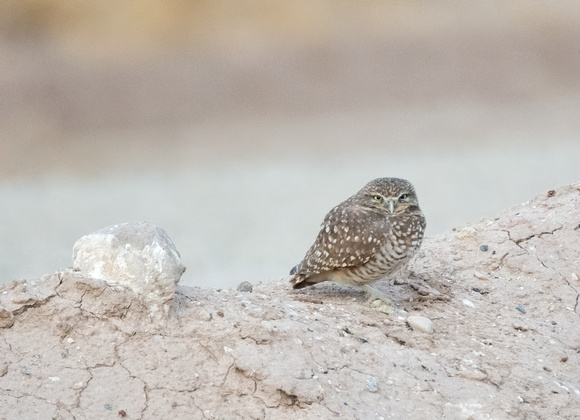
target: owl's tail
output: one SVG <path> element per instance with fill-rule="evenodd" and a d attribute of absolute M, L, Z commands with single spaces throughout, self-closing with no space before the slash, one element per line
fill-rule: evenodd
<path fill-rule="evenodd" d="M 307 280 L 307 276 L 304 274 L 298 274 L 299 266 L 300 265 L 296 265 L 290 272 L 291 277 L 289 279 L 290 284 L 292 285 L 293 289 L 301 289 L 315 284 L 318 282 L 312 282 Z"/>
<path fill-rule="evenodd" d="M 304 276 L 297 275 L 299 276 L 294 276 L 290 279 L 290 283 L 292 284 L 293 289 L 301 289 L 315 284 L 317 283 L 312 283 L 305 280 Z"/>

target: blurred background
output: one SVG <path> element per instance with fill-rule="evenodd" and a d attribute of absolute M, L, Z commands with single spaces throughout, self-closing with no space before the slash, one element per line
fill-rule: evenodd
<path fill-rule="evenodd" d="M 181 283 L 220 288 L 250 282 L 278 280 L 300 261 L 313 241 L 326 212 L 375 177 L 405 177 L 415 184 L 428 223 L 427 235 L 434 235 L 518 204 L 552 188 L 580 180 L 580 2 L 572 0 L 553 2 L 488 0 L 393 1 L 317 0 L 293 1 L 151 0 L 146 2 L 109 0 L 2 0 L 0 6 L 0 281 L 30 278 L 71 265 L 72 244 L 81 236 L 114 223 L 148 220 L 168 231 L 188 268 Z"/>

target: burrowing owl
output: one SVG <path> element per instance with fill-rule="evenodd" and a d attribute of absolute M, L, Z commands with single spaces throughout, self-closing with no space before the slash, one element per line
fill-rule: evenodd
<path fill-rule="evenodd" d="M 325 281 L 333 281 L 350 285 L 366 286 L 368 291 L 373 292 L 369 285 L 393 273 L 405 265 L 420 247 L 423 237 L 426 221 L 419 207 L 416 193 L 411 183 L 403 179 L 393 178 L 380 178 L 372 181 L 354 195 L 331 210 L 326 216 L 315 241 L 300 264 L 292 268 L 290 281 L 295 290 Z"/>

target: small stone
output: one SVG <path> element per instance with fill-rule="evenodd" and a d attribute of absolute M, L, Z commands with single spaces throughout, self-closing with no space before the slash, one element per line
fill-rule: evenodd
<path fill-rule="evenodd" d="M 27 376 L 31 375 L 31 373 L 28 369 L 24 368 L 22 370 L 21 368 L 21 373 L 25 374 L 23 375 L 29 375 Z"/>
<path fill-rule="evenodd" d="M 464 305 L 472 308 L 475 308 L 475 304 L 471 301 L 467 299 L 463 299 L 462 302 Z"/>
<path fill-rule="evenodd" d="M 409 316 L 406 321 L 407 323 L 413 330 L 431 334 L 433 333 L 433 322 L 428 318 L 421 316 Z"/>
<path fill-rule="evenodd" d="M 551 321 L 552 326 L 553 325 L 557 325 L 557 322 L 555 321 Z"/>
<path fill-rule="evenodd" d="M 455 237 L 459 239 L 464 239 L 474 237 L 478 234 L 475 228 L 469 226 L 463 228 L 455 233 Z"/>
<path fill-rule="evenodd" d="M 209 321 L 213 318 L 212 317 L 211 313 L 208 312 L 202 309 L 202 310 L 197 311 L 194 315 L 195 318 L 201 321 Z"/>
<path fill-rule="evenodd" d="M 367 379 L 366 384 L 366 389 L 370 392 L 374 393 L 378 392 L 379 388 L 378 382 L 376 378 L 375 377 L 371 377 Z"/>
<path fill-rule="evenodd" d="M 107 410 L 112 410 L 112 405 L 110 404 L 104 404 L 104 408 Z"/>
<path fill-rule="evenodd" d="M 489 251 L 488 250 L 488 245 L 482 245 L 479 247 L 480 251 L 485 252 Z"/>
<path fill-rule="evenodd" d="M 526 310 L 522 305 L 518 305 L 517 307 L 516 305 L 516 309 L 521 312 L 521 313 L 526 314 Z"/>
<path fill-rule="evenodd" d="M 479 280 L 488 281 L 490 280 L 490 278 L 484 274 L 481 273 L 477 271 L 474 271 L 474 277 L 478 278 Z"/>
<path fill-rule="evenodd" d="M 244 281 L 237 286 L 237 290 L 241 292 L 252 293 L 253 289 L 252 285 L 250 282 L 246 281 Z"/>
<path fill-rule="evenodd" d="M 83 381 L 82 381 L 75 383 L 73 386 L 73 388 L 77 390 L 80 389 L 84 388 L 85 385 Z"/>
<path fill-rule="evenodd" d="M 555 190 L 549 190 L 547 194 L 547 197 L 550 198 L 555 196 L 556 194 Z"/>
<path fill-rule="evenodd" d="M 220 310 L 219 310 L 215 313 L 220 317 L 224 317 L 224 312 Z"/>
<path fill-rule="evenodd" d="M 371 306 L 376 310 L 380 312 L 384 313 L 388 315 L 392 315 L 395 313 L 395 309 L 393 305 L 388 303 L 381 299 L 375 299 L 375 300 L 371 302 Z"/>

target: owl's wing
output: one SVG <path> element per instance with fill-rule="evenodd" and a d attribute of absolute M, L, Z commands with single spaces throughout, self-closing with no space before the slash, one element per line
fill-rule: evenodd
<path fill-rule="evenodd" d="M 341 204 L 330 211 L 326 216 L 316 239 L 303 260 L 294 270 L 294 274 L 304 278 L 330 270 L 362 265 L 366 263 L 380 248 L 385 242 L 389 226 L 388 220 L 382 213 L 358 206 L 345 206 Z"/>

